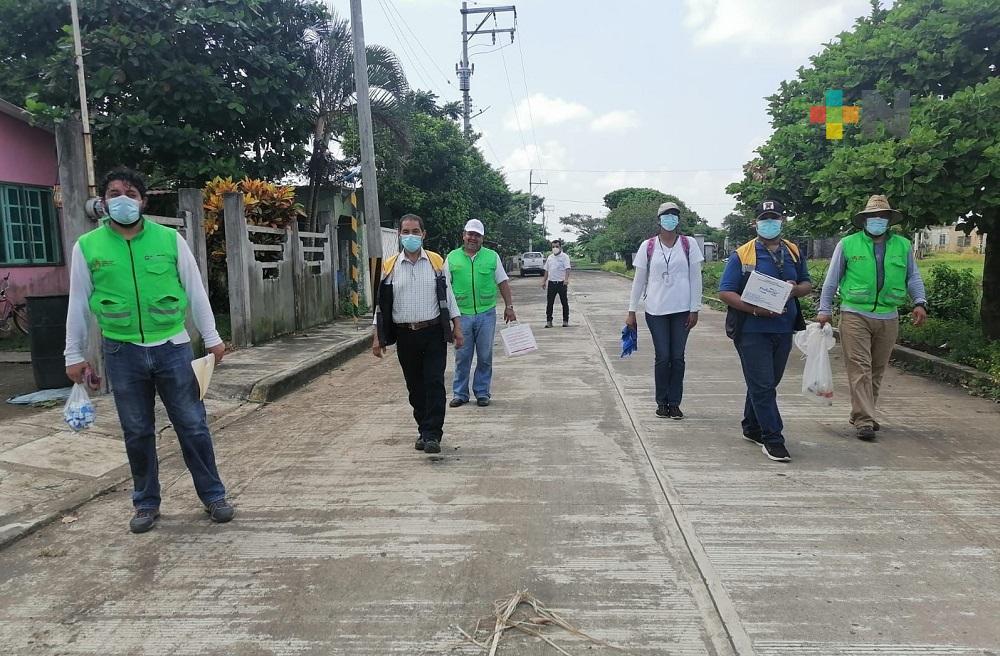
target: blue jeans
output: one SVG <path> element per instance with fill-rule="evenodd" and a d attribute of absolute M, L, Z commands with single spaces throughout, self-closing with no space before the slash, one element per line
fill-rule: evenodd
<path fill-rule="evenodd" d="M 652 315 L 647 312 L 645 316 L 654 347 L 654 372 L 656 401 L 658 406 L 671 405 L 680 406 L 683 394 L 683 381 L 685 369 L 684 355 L 689 331 L 687 327 L 689 311 L 663 315 Z"/>
<path fill-rule="evenodd" d="M 742 333 L 735 345 L 741 360 L 747 391 L 742 429 L 745 435 L 756 437 L 769 444 L 784 444 L 783 425 L 777 404 L 777 388 L 782 378 L 792 346 L 792 333 Z"/>
<path fill-rule="evenodd" d="M 104 339 L 104 348 L 107 373 L 112 386 L 134 484 L 133 503 L 137 509 L 157 509 L 161 502 L 156 447 L 154 402 L 157 392 L 163 402 L 180 443 L 184 460 L 191 474 L 198 496 L 205 505 L 225 498 L 226 492 L 218 472 L 204 405 L 199 398 L 199 389 L 191 364 L 193 357 L 191 345 L 169 343 L 149 348 L 138 345 Z"/>
<path fill-rule="evenodd" d="M 497 317 L 495 308 L 475 315 L 463 315 L 460 320 L 464 341 L 463 347 L 457 350 L 453 388 L 453 398 L 469 401 L 469 379 L 473 355 L 475 351 L 477 362 L 472 387 L 472 391 L 477 399 L 484 398 L 489 399 L 492 374 L 492 359 Z"/>

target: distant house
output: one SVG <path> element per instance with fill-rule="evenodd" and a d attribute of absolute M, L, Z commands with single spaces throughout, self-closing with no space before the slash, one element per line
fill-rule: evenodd
<path fill-rule="evenodd" d="M 976 230 L 972 230 L 967 236 L 957 223 L 949 225 L 930 226 L 914 233 L 913 240 L 914 248 L 919 256 L 935 252 L 964 253 L 985 253 L 987 235 Z"/>
<path fill-rule="evenodd" d="M 27 296 L 66 293 L 68 289 L 68 279 L 58 215 L 53 200 L 53 189 L 58 183 L 58 170 L 55 137 L 52 129 L 25 110 L 0 99 L 0 180 L 0 278 L 10 272 L 10 296 L 18 303 Z"/>

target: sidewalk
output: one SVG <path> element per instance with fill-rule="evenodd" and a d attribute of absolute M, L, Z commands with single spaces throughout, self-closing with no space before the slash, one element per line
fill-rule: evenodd
<path fill-rule="evenodd" d="M 83 503 L 131 480 L 113 399 L 111 395 L 95 398 L 98 422 L 87 431 L 77 434 L 68 429 L 63 420 L 61 406 L 26 417 L 0 422 L 0 548 L 69 512 Z M 253 413 L 260 405 L 290 392 L 363 350 L 370 344 L 370 322 L 360 319 L 334 322 L 303 333 L 228 354 L 214 375 L 206 402 L 210 426 L 216 432 Z M 157 400 L 158 451 L 161 459 L 179 453 L 179 447 L 162 404 Z"/>

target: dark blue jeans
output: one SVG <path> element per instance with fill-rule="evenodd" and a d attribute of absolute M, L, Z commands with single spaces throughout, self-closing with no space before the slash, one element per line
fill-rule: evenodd
<path fill-rule="evenodd" d="M 747 391 L 742 429 L 745 435 L 760 438 L 767 444 L 784 444 L 783 425 L 777 404 L 777 388 L 782 378 L 792 346 L 792 333 L 743 333 L 735 343 L 742 365 Z"/>
<path fill-rule="evenodd" d="M 646 313 L 646 322 L 651 334 L 655 357 L 654 372 L 656 401 L 658 405 L 680 405 L 683 394 L 683 381 L 685 369 L 684 355 L 689 331 L 687 327 L 689 311 L 664 315 L 653 315 Z"/>
<path fill-rule="evenodd" d="M 226 492 L 218 472 L 204 405 L 199 398 L 199 389 L 191 364 L 193 356 L 190 344 L 165 344 L 151 348 L 104 339 L 104 348 L 107 373 L 112 386 L 134 484 L 133 503 L 136 508 L 157 509 L 161 502 L 156 449 L 154 403 L 156 393 L 161 398 L 180 443 L 184 460 L 191 474 L 198 496 L 205 505 L 225 498 Z"/>

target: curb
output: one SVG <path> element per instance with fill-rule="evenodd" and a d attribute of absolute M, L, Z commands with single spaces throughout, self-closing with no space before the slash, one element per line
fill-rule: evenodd
<path fill-rule="evenodd" d="M 274 401 L 302 386 L 369 348 L 373 337 L 369 331 L 366 334 L 325 350 L 291 369 L 268 376 L 256 382 L 247 396 L 247 400 L 254 403 L 266 403 Z"/>
<path fill-rule="evenodd" d="M 36 515 L 18 524 L 11 525 L 12 529 L 0 534 L 0 550 L 48 525 L 92 500 L 108 493 L 131 478 L 130 464 L 125 463 L 88 483 L 70 494 L 34 508 Z M 218 418 L 208 426 L 213 433 L 229 426 L 257 409 L 245 410 L 249 404 L 244 403 Z M 159 460 L 177 455 L 181 452 L 180 445 L 175 439 L 164 444 L 156 451 Z M 157 437 L 168 428 L 164 426 L 158 432 Z"/>

